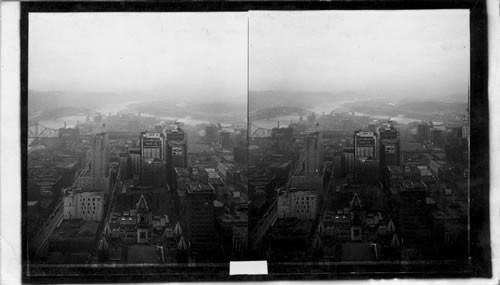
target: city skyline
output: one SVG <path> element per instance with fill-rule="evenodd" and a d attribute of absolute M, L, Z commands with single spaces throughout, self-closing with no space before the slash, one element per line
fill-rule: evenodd
<path fill-rule="evenodd" d="M 23 261 L 33 266 L 26 268 L 27 274 L 37 274 L 41 268 L 59 264 L 124 265 L 173 265 L 177 268 L 218 265 L 237 260 L 265 260 L 280 275 L 282 266 L 330 275 L 332 265 L 338 266 L 338 273 L 365 273 L 404 270 L 419 273 L 429 269 L 452 274 L 470 270 L 470 196 L 474 178 L 470 150 L 472 126 L 467 105 L 470 51 L 468 10 L 390 11 L 324 11 L 262 11 L 211 13 L 29 13 L 28 108 L 23 188 Z M 58 104 L 57 97 L 76 106 Z"/>

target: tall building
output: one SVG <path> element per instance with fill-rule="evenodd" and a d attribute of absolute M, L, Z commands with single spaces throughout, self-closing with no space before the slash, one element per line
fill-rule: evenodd
<path fill-rule="evenodd" d="M 140 150 L 142 159 L 149 159 L 147 158 L 155 159 L 159 159 L 164 160 L 164 139 L 163 134 L 159 133 L 151 132 L 142 132 L 140 138 Z"/>
<path fill-rule="evenodd" d="M 80 141 L 80 133 L 79 128 L 60 128 L 58 131 L 59 137 L 61 141 L 62 141 L 65 148 L 69 148 L 70 146 L 78 144 Z"/>
<path fill-rule="evenodd" d="M 352 147 L 344 147 L 342 150 L 342 155 L 343 171 L 346 175 L 355 173 L 354 172 L 354 148 Z"/>
<path fill-rule="evenodd" d="M 147 177 L 146 170 L 150 170 L 150 166 L 152 161 L 157 160 L 164 160 L 164 139 L 163 134 L 159 133 L 151 132 L 142 132 L 140 138 L 140 153 L 141 157 L 140 172 L 140 178 L 143 183 Z"/>
<path fill-rule="evenodd" d="M 120 153 L 119 157 L 120 177 L 124 178 L 122 179 L 126 179 L 128 178 L 129 168 L 129 157 L 128 153 L 124 152 L 125 153 Z"/>
<path fill-rule="evenodd" d="M 390 125 L 386 125 L 378 128 L 378 133 L 380 144 L 379 154 L 380 156 L 380 168 L 381 170 L 385 169 L 387 165 L 400 165 L 401 161 L 400 154 L 400 141 L 397 129 Z"/>
<path fill-rule="evenodd" d="M 271 135 L 275 149 L 278 151 L 288 151 L 289 149 L 292 145 L 294 141 L 293 136 L 293 128 L 289 127 L 285 128 L 273 128 L 271 131 Z"/>
<path fill-rule="evenodd" d="M 305 176 L 317 176 L 321 174 L 321 168 L 323 164 L 323 146 L 322 137 L 320 132 L 313 132 L 307 135 L 304 153 L 305 171 Z"/>
<path fill-rule="evenodd" d="M 380 177 L 378 170 L 379 166 L 379 151 L 377 137 L 375 133 L 370 131 L 355 131 L 354 138 L 354 180 L 358 183 L 375 184 Z"/>
<path fill-rule="evenodd" d="M 187 155 L 188 149 L 186 136 L 183 130 L 179 128 L 175 128 L 177 129 L 167 131 L 166 136 L 166 153 L 165 157 L 166 163 L 167 181 L 172 188 L 174 169 L 177 168 L 188 168 L 188 159 Z"/>
<path fill-rule="evenodd" d="M 140 148 L 130 148 L 128 153 L 129 161 L 127 165 L 129 166 L 128 173 L 128 177 L 134 177 L 134 176 L 138 177 L 140 176 L 141 166 L 141 155 Z"/>
<path fill-rule="evenodd" d="M 191 250 L 194 256 L 202 259 L 212 252 L 213 252 L 216 241 L 215 229 L 214 206 L 214 199 L 215 191 L 211 185 L 191 182 L 186 184 L 186 220 L 188 227 L 188 238 L 191 246 Z"/>
<path fill-rule="evenodd" d="M 375 133 L 370 131 L 355 131 L 354 140 L 354 146 L 355 158 L 356 160 L 363 159 L 369 159 L 376 160 L 379 158 L 378 155 L 377 138 Z"/>
<path fill-rule="evenodd" d="M 430 136 L 430 131 L 431 125 L 430 127 L 428 123 L 422 122 L 417 127 L 417 138 L 422 141 L 428 140 Z"/>
<path fill-rule="evenodd" d="M 184 168 L 187 167 L 187 139 L 185 133 L 182 129 L 178 128 L 176 129 L 167 131 L 166 138 L 167 136 L 166 153 L 166 157 L 167 165 L 173 168 L 178 167 Z"/>
<path fill-rule="evenodd" d="M 217 126 L 213 125 L 207 125 L 205 129 L 205 137 L 207 142 L 215 143 L 217 141 L 218 131 Z"/>
<path fill-rule="evenodd" d="M 108 183 L 109 169 L 110 156 L 109 147 L 109 140 L 108 133 L 104 132 L 103 133 L 99 133 L 94 136 L 92 147 L 91 177 L 92 183 L 92 190 L 101 190 L 107 192 L 109 187 Z"/>
<path fill-rule="evenodd" d="M 418 244 L 429 242 L 430 237 L 430 227 L 428 219 L 428 213 L 426 207 L 426 202 L 427 188 L 422 182 L 414 182 L 410 180 L 405 180 L 400 182 L 400 194 L 399 217 L 401 237 L 405 246 L 408 247 L 412 247 Z"/>
<path fill-rule="evenodd" d="M 468 114 L 466 114 L 463 119 L 462 122 L 462 132 L 461 134 L 463 139 L 469 139 L 469 134 L 470 130 L 469 125 L 469 118 Z"/>
<path fill-rule="evenodd" d="M 99 133 L 94 136 L 92 148 L 92 155 L 93 153 L 91 172 L 92 177 L 104 177 L 108 175 L 109 167 L 109 139 L 107 133 Z"/>
<path fill-rule="evenodd" d="M 430 138 L 432 142 L 435 146 L 442 147 L 446 146 L 445 145 L 445 139 L 444 130 L 436 128 L 432 128 L 430 131 Z"/>
<path fill-rule="evenodd" d="M 145 185 L 154 186 L 161 186 L 166 183 L 165 178 L 165 161 L 158 159 L 152 159 L 148 158 L 143 161 L 143 169 L 141 183 Z"/>
<path fill-rule="evenodd" d="M 218 131 L 218 141 L 220 146 L 225 149 L 231 149 L 234 145 L 233 141 L 234 135 L 235 134 L 231 132 L 226 130 L 222 130 Z"/>

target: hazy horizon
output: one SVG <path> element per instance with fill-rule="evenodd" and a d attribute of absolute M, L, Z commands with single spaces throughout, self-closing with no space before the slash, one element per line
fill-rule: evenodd
<path fill-rule="evenodd" d="M 276 91 L 281 92 L 354 93 L 364 97 L 355 99 L 386 98 L 391 100 L 412 97 L 435 99 L 442 97 L 457 96 L 467 100 L 469 77 L 469 15 L 467 10 L 399 10 L 393 11 L 271 11 L 252 13 L 250 19 L 250 92 Z M 333 94 L 328 100 L 337 99 Z"/>
<path fill-rule="evenodd" d="M 209 102 L 213 99 L 235 102 L 246 101 L 247 91 L 247 14 L 232 12 L 216 13 L 124 13 L 29 13 L 29 89 L 44 92 L 63 92 L 69 94 L 85 93 L 89 94 L 98 93 L 122 94 L 126 97 L 135 93 L 142 99 L 157 99 L 188 100 L 195 99 Z M 100 100 L 99 96 L 90 99 Z"/>
<path fill-rule="evenodd" d="M 100 103 L 136 101 L 140 100 L 145 102 L 170 101 L 174 104 L 207 103 L 252 104 L 252 96 L 260 92 L 266 95 L 276 94 L 275 98 L 263 96 L 263 100 L 288 103 L 287 96 L 300 97 L 304 94 L 309 98 L 292 98 L 298 102 L 309 100 L 313 104 L 351 99 L 362 100 L 378 99 L 397 100 L 453 99 L 467 102 L 469 68 L 469 22 L 467 10 L 431 10 L 411 11 L 399 10 L 395 11 L 272 11 L 189 13 L 32 13 L 29 17 L 29 90 L 33 99 L 39 94 L 52 93 L 70 103 L 95 105 Z"/>

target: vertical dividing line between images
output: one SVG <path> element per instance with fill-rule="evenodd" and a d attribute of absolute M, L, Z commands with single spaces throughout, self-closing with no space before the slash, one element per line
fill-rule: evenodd
<path fill-rule="evenodd" d="M 248 162 L 250 151 L 249 153 L 250 139 L 250 133 L 251 129 L 250 118 L 249 111 L 250 113 L 250 82 L 249 84 L 250 78 L 250 67 L 249 63 L 250 59 L 250 17 L 250 11 L 247 11 L 246 13 L 247 17 L 247 115 L 247 137 L 246 144 L 247 150 L 246 148 L 247 154 L 247 164 L 248 166 Z M 250 197 L 246 197 L 249 199 L 250 201 Z M 248 180 L 247 183 L 248 185 Z M 248 200 L 247 203 L 248 205 Z M 248 223 L 247 226 L 248 228 Z M 247 241 L 248 243 L 248 238 Z"/>

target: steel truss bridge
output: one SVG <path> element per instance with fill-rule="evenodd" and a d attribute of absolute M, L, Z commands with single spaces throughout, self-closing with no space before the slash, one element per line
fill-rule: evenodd
<path fill-rule="evenodd" d="M 30 122 L 28 128 L 28 138 L 32 138 L 37 139 L 41 137 L 56 137 L 59 135 L 59 131 L 56 129 L 45 126 L 36 121 L 37 122 Z"/>

